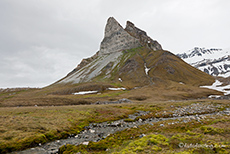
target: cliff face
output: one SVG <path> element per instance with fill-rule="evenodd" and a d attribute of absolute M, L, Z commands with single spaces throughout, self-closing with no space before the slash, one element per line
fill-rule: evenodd
<path fill-rule="evenodd" d="M 135 26 L 132 22 L 128 21 L 127 22 L 125 30 L 132 36 L 139 40 L 139 41 L 141 45 L 149 48 L 155 51 L 158 50 L 163 50 L 160 44 L 156 41 L 152 39 L 148 36 L 146 32 L 136 27 Z"/>
<path fill-rule="evenodd" d="M 105 29 L 104 38 L 102 42 L 101 43 L 100 48 L 99 55 L 108 54 L 112 53 L 113 52 L 121 51 L 127 49 L 135 48 L 141 46 L 141 44 L 137 38 L 131 36 L 128 32 L 124 30 L 120 24 L 112 17 L 110 17 L 107 22 Z"/>
<path fill-rule="evenodd" d="M 107 22 L 105 29 L 104 39 L 101 43 L 99 54 L 100 55 L 107 54 L 128 49 L 136 48 L 142 46 L 144 46 L 149 48 L 155 51 L 158 50 L 162 50 L 161 46 L 158 42 L 153 40 L 148 36 L 146 32 L 136 27 L 135 26 L 134 24 L 127 20 L 127 24 L 125 29 L 112 17 L 110 17 Z"/>

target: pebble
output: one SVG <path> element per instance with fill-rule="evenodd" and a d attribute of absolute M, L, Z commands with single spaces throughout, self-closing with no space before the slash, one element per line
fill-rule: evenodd
<path fill-rule="evenodd" d="M 89 129 L 90 133 L 95 133 L 95 130 L 90 129 L 90 131 Z"/>
<path fill-rule="evenodd" d="M 147 135 L 144 134 L 141 134 L 139 137 L 141 138 Z"/>

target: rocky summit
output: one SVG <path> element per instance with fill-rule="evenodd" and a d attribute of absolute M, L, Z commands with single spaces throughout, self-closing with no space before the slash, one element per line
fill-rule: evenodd
<path fill-rule="evenodd" d="M 162 48 L 160 44 L 156 41 L 154 41 L 149 37 L 145 31 L 138 29 L 140 28 L 135 27 L 135 25 L 129 21 L 127 21 L 127 24 L 125 29 L 112 17 L 110 17 L 107 22 L 105 29 L 104 39 L 101 43 L 99 54 L 99 55 L 108 54 L 119 51 L 122 51 L 128 49 L 136 48 L 141 46 L 145 46 L 149 47 L 154 50 L 162 50 Z"/>
<path fill-rule="evenodd" d="M 140 42 L 136 38 L 131 36 L 128 32 L 124 30 L 120 24 L 112 17 L 110 17 L 107 22 L 105 29 L 105 32 L 103 41 L 101 43 L 99 54 L 99 55 L 108 54 L 115 52 L 120 51 L 127 49 L 134 48 L 141 46 Z"/>

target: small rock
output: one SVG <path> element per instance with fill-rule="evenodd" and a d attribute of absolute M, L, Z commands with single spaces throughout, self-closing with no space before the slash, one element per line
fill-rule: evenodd
<path fill-rule="evenodd" d="M 230 114 L 230 111 L 222 111 L 226 114 Z"/>
<path fill-rule="evenodd" d="M 104 135 L 104 133 L 100 133 L 99 132 L 98 137 L 102 138 Z"/>
<path fill-rule="evenodd" d="M 144 134 L 141 134 L 139 137 L 141 138 L 147 135 Z"/>
<path fill-rule="evenodd" d="M 67 137 L 70 138 L 74 138 L 75 136 L 75 134 L 71 134 Z"/>
<path fill-rule="evenodd" d="M 122 103 L 125 102 L 133 102 L 131 100 L 124 98 L 122 99 L 121 99 L 118 101 Z"/>
<path fill-rule="evenodd" d="M 90 136 L 86 135 L 82 138 L 88 139 L 89 137 Z"/>
<path fill-rule="evenodd" d="M 95 130 L 90 129 L 90 131 L 89 129 L 90 133 L 95 133 Z"/>
<path fill-rule="evenodd" d="M 165 124 L 160 124 L 161 127 L 165 126 L 163 125 Z"/>

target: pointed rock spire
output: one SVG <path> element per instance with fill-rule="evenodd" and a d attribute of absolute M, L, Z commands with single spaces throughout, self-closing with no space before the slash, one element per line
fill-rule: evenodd
<path fill-rule="evenodd" d="M 123 29 L 122 26 L 118 23 L 114 17 L 110 17 L 109 19 L 108 17 L 107 23 L 105 28 L 104 37 L 109 37 L 114 33 L 120 31 L 124 30 Z"/>
<path fill-rule="evenodd" d="M 106 28 L 105 26 L 104 38 L 102 42 L 101 43 L 100 48 L 99 55 L 108 54 L 114 52 L 121 51 L 127 49 L 135 48 L 141 46 L 141 45 L 138 39 L 132 36 L 127 32 L 126 32 L 120 24 L 112 17 L 110 17 L 107 21 Z"/>

